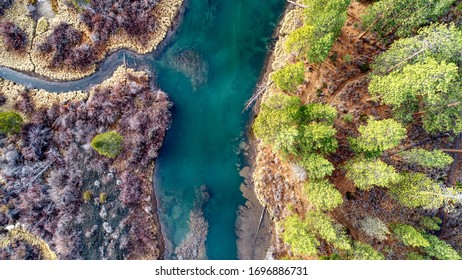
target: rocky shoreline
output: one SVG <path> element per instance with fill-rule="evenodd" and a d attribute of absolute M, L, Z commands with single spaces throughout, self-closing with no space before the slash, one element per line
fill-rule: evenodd
<path fill-rule="evenodd" d="M 256 172 L 262 167 L 257 160 L 261 152 L 261 148 L 254 136 L 252 130 L 251 125 L 249 125 L 247 131 L 247 143 L 243 142 L 240 147 L 247 160 L 248 166 L 241 170 L 240 174 L 245 180 L 240 189 L 247 201 L 245 205 L 240 207 L 238 211 L 238 217 L 236 223 L 236 230 L 238 237 L 238 259 L 272 259 L 273 230 L 274 226 L 273 221 L 273 216 L 267 211 L 273 209 L 263 194 L 262 183 L 255 176 Z M 272 47 L 265 60 L 264 67 L 255 91 L 254 95 L 268 84 L 270 74 L 282 65 L 283 54 L 281 37 L 288 34 L 293 26 L 296 19 L 294 15 L 298 10 L 288 3 L 285 7 L 280 19 L 279 23 L 273 34 L 274 42 Z M 249 124 L 253 124 L 254 119 L 258 112 L 258 107 L 260 103 L 270 91 L 275 89 L 271 86 L 266 89 L 264 93 L 255 100 Z"/>

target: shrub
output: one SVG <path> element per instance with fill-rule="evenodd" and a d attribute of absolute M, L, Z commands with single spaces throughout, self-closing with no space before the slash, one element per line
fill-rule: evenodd
<path fill-rule="evenodd" d="M 11 51 L 18 51 L 16 52 L 24 51 L 26 46 L 27 40 L 27 34 L 20 28 L 12 22 L 2 22 L 0 25 L 0 34 L 2 35 L 6 48 L 6 50 Z"/>
<path fill-rule="evenodd" d="M 430 243 L 425 239 L 423 235 L 413 227 L 409 225 L 401 224 L 393 224 L 392 223 L 391 228 L 393 231 L 404 244 L 404 245 L 408 246 L 417 247 L 425 247 L 423 248 L 430 246 Z"/>
<path fill-rule="evenodd" d="M 284 91 L 290 92 L 294 92 L 301 83 L 303 83 L 305 70 L 303 61 L 297 63 L 288 65 L 272 74 L 271 79 L 273 80 L 277 87 Z"/>
<path fill-rule="evenodd" d="M 22 126 L 24 121 L 23 120 L 21 116 L 17 113 L 13 111 L 7 111 L 3 112 L 0 112 L 0 133 L 7 134 L 14 134 L 20 132 Z"/>
<path fill-rule="evenodd" d="M 324 180 L 312 181 L 305 184 L 303 188 L 303 192 L 307 197 L 310 203 L 315 207 L 320 210 L 330 211 L 343 203 L 343 198 L 341 193 L 327 180 L 323 179 Z"/>
<path fill-rule="evenodd" d="M 85 203 L 88 203 L 91 199 L 93 195 L 91 191 L 90 190 L 86 190 L 83 194 L 82 197 Z"/>
<path fill-rule="evenodd" d="M 116 158 L 123 148 L 123 137 L 115 131 L 108 132 L 99 134 L 94 137 L 91 143 L 92 148 L 101 155 L 110 158 Z"/>
<path fill-rule="evenodd" d="M 100 192 L 99 198 L 99 202 L 102 204 L 106 203 L 108 196 L 106 192 L 102 192 L 101 194 Z"/>

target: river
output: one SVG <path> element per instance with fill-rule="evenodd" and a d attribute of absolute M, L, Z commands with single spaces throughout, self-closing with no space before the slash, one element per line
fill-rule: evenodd
<path fill-rule="evenodd" d="M 0 76 L 19 83 L 54 92 L 62 92 L 72 90 L 85 90 L 91 85 L 99 83 L 111 75 L 115 68 L 122 63 L 125 57 L 129 65 L 143 65 L 153 71 L 158 86 L 167 93 L 174 103 L 172 124 L 157 162 L 154 178 L 155 191 L 158 203 L 158 211 L 166 244 L 166 258 L 175 258 L 174 250 L 189 232 L 188 219 L 196 198 L 196 189 L 205 184 L 211 197 L 204 207 L 204 214 L 209 226 L 206 244 L 206 254 L 209 259 L 237 259 L 237 251 L 235 226 L 238 206 L 245 202 L 239 187 L 243 180 L 239 175 L 239 170 L 246 165 L 245 159 L 238 146 L 246 137 L 249 113 L 242 113 L 246 100 L 250 98 L 261 73 L 271 37 L 286 2 L 282 0 L 189 0 L 184 16 L 176 33 L 162 52 L 141 56 L 125 51 L 120 51 L 107 58 L 98 72 L 91 76 L 78 81 L 58 83 L 41 80 L 0 67 Z"/>

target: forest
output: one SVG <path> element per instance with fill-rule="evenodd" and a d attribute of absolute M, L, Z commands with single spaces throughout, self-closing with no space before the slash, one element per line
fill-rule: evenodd
<path fill-rule="evenodd" d="M 262 184 L 280 184 L 281 177 L 286 182 L 284 190 L 262 190 L 269 204 L 275 204 L 277 257 L 284 259 L 420 259 L 460 260 L 462 255 L 461 220 L 462 187 L 459 160 L 462 125 L 461 57 L 462 49 L 462 3 L 452 0 L 420 1 L 398 0 L 360 1 L 354 4 L 347 0 L 302 0 L 293 6 L 301 15 L 297 25 L 284 39 L 283 50 L 289 59 L 286 64 L 272 73 L 269 80 L 276 86 L 265 95 L 252 129 L 257 139 L 275 155 L 267 154 L 261 149 L 262 158 L 269 157 L 268 164 L 255 172 Z M 338 88 L 325 82 L 318 87 L 310 86 L 314 74 L 320 80 L 334 71 L 343 82 Z M 266 173 L 277 157 L 291 171 L 283 172 L 280 165 L 276 174 Z M 357 78 L 347 77 L 347 71 L 357 72 Z M 354 46 L 353 51 L 345 53 L 349 45 Z M 296 177 L 296 183 L 291 183 L 292 177 Z"/>

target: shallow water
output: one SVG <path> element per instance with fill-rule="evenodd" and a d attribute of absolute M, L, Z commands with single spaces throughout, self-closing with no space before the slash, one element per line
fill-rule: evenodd
<path fill-rule="evenodd" d="M 246 101 L 251 96 L 261 72 L 272 34 L 285 4 L 285 0 L 189 0 L 183 20 L 175 36 L 161 54 L 136 55 L 129 51 L 118 51 L 106 59 L 96 74 L 80 80 L 69 82 L 52 82 L 0 67 L 0 77 L 31 87 L 44 89 L 51 92 L 64 92 L 74 90 L 85 90 L 111 76 L 114 70 L 125 61 L 130 66 L 136 66 L 153 71 L 159 86 L 166 92 L 174 103 L 172 124 L 156 165 L 154 183 L 162 229 L 167 242 L 166 258 L 174 258 L 174 248 L 180 244 L 189 230 L 188 219 L 196 198 L 196 190 L 202 185 L 206 185 L 210 194 L 210 198 L 204 210 L 209 229 L 206 245 L 206 254 L 209 259 L 237 259 L 237 251 L 235 225 L 238 206 L 245 202 L 239 187 L 243 180 L 239 175 L 239 169 L 245 166 L 245 160 L 238 147 L 240 142 L 244 141 L 246 128 L 249 118 L 248 113 L 242 113 Z"/>
<path fill-rule="evenodd" d="M 207 185 L 211 196 L 205 208 L 205 216 L 209 223 L 209 232 L 206 243 L 208 259 L 237 259 L 235 224 L 237 207 L 245 202 L 239 187 L 243 180 L 238 173 L 238 166 L 242 167 L 246 164 L 238 149 L 239 143 L 245 139 L 244 133 L 248 119 L 248 113 L 241 113 L 247 99 L 251 96 L 262 69 L 267 48 L 285 2 L 281 0 L 239 0 L 235 1 L 219 0 L 191 0 L 182 23 L 172 43 L 155 63 L 160 87 L 167 92 L 175 105 L 173 109 L 173 122 L 157 162 L 155 177 L 156 194 L 158 198 L 160 217 L 167 237 L 174 247 L 179 245 L 187 233 L 189 214 L 194 202 L 195 190 L 202 185 Z M 181 62 L 190 61 L 198 72 L 206 74 L 192 77 L 186 68 L 190 67 L 178 62 L 179 57 Z M 171 247 L 166 257 L 172 257 Z"/>

